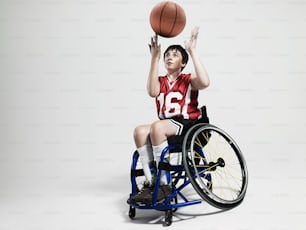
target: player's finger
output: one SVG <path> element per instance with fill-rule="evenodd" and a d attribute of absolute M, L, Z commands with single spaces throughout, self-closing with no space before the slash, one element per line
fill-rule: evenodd
<path fill-rule="evenodd" d="M 155 37 L 155 41 L 157 45 L 158 43 L 158 36 L 156 32 Z"/>
<path fill-rule="evenodd" d="M 193 31 L 193 35 L 196 39 L 197 38 L 199 31 L 199 27 L 195 27 Z"/>

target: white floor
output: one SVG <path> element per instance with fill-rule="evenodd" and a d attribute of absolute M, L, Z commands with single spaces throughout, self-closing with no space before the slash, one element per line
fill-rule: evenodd
<path fill-rule="evenodd" d="M 26 178 L 17 184 L 6 187 L 2 186 L 0 202 L 0 229 L 11 230 L 27 230 L 31 229 L 40 230 L 48 229 L 53 230 L 71 230 L 84 229 L 88 230 L 107 229 L 161 229 L 163 222 L 164 213 L 153 210 L 136 210 L 136 216 L 134 220 L 130 220 L 128 216 L 128 206 L 126 202 L 129 191 L 128 167 L 122 163 L 115 166 L 124 169 L 119 172 L 117 168 L 109 167 L 105 164 L 101 164 L 101 169 L 97 171 L 100 175 L 92 174 L 76 175 L 79 169 L 70 161 L 70 169 L 74 175 L 62 175 L 62 177 L 41 175 L 34 176 L 30 179 Z M 277 229 L 290 230 L 305 230 L 306 196 L 304 186 L 304 174 L 300 174 L 294 167 L 287 167 L 295 162 L 275 162 L 279 166 L 273 168 L 274 173 L 269 170 L 270 164 L 259 169 L 251 160 L 248 165 L 250 173 L 250 182 L 245 199 L 241 205 L 231 210 L 223 212 L 212 207 L 205 203 L 197 205 L 181 208 L 174 214 L 173 223 L 169 228 L 176 229 L 185 229 L 192 226 L 201 229 L 247 229 L 273 230 Z M 258 174 L 266 172 L 266 176 Z M 111 175 L 107 177 L 103 175 Z"/>

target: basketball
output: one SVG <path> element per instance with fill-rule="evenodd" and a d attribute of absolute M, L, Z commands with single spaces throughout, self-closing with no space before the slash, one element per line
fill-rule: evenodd
<path fill-rule="evenodd" d="M 186 22 L 186 16 L 184 11 L 182 7 L 176 3 L 175 2 L 167 1 L 163 1 L 154 6 L 150 14 L 150 23 L 152 28 L 155 33 L 163 37 L 170 38 L 170 37 L 174 37 L 181 33 L 183 30 L 185 26 Z"/>

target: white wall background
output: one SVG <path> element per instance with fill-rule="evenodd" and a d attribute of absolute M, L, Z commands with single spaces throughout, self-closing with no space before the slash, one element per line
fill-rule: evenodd
<path fill-rule="evenodd" d="M 159 1 L 121 0 L 112 1 L 82 0 L 12 0 L 0 0 L 0 229 L 127 229 L 160 228 L 160 224 L 151 224 L 150 214 L 133 222 L 128 219 L 126 213 L 128 208 L 125 202 L 129 192 L 129 170 L 131 155 L 134 149 L 132 136 L 133 128 L 138 124 L 150 122 L 156 119 L 155 103 L 146 93 L 146 81 L 150 58 L 147 45 L 152 34 L 149 23 L 149 11 Z M 195 216 L 192 220 L 178 221 L 172 226 L 176 229 L 202 225 L 204 229 L 256 229 L 305 230 L 306 202 L 306 134 L 306 64 L 306 0 L 254 0 L 186 1 L 176 0 L 184 7 L 187 17 L 186 29 L 178 37 L 170 39 L 160 38 L 163 50 L 171 43 L 183 44 L 194 26 L 200 26 L 198 48 L 211 79 L 211 86 L 201 93 L 200 102 L 207 105 L 211 122 L 229 132 L 239 144 L 247 160 L 250 176 L 250 183 L 246 199 L 240 207 L 225 213 L 205 216 Z M 185 71 L 192 71 L 191 61 Z M 215 223 L 220 221 L 225 226 L 220 226 Z"/>

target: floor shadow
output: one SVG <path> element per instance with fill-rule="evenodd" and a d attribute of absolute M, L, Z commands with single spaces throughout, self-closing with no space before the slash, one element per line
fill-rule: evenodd
<path fill-rule="evenodd" d="M 163 225 L 164 223 L 165 213 L 166 212 L 153 209 L 136 209 L 136 214 L 134 218 L 132 220 L 129 216 L 129 206 L 127 203 L 127 196 L 123 198 L 117 200 L 118 209 L 126 223 L 141 224 L 158 224 Z M 173 212 L 173 223 L 176 223 L 193 219 L 200 217 L 206 216 L 215 215 L 228 211 L 229 210 L 216 210 L 218 209 L 210 210 L 206 210 L 199 212 L 192 212 L 188 209 L 187 211 L 185 208 L 179 208 L 177 211 Z M 197 204 L 200 205 L 204 205 L 202 204 Z M 199 209 L 201 208 L 197 208 L 197 210 Z"/>
<path fill-rule="evenodd" d="M 116 196 L 113 196 L 115 208 L 120 214 L 123 219 L 124 223 L 141 224 L 163 224 L 164 222 L 165 212 L 153 209 L 136 209 L 136 215 L 132 220 L 129 216 L 129 205 L 126 200 L 129 198 L 130 184 L 128 180 L 126 180 L 126 175 L 122 175 L 122 176 L 115 178 L 104 180 L 102 184 L 96 185 L 98 188 L 109 194 L 116 192 Z M 208 209 L 204 201 L 203 203 L 196 205 L 194 210 L 187 207 L 193 207 L 191 206 L 179 208 L 176 212 L 173 213 L 173 223 L 194 219 L 199 217 L 204 216 L 216 215 L 228 211 L 211 208 Z M 199 206 L 202 205 L 203 209 Z"/>

